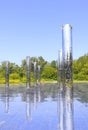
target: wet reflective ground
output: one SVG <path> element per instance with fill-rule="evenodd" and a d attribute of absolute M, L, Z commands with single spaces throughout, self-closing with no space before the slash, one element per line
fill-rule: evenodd
<path fill-rule="evenodd" d="M 62 130 L 61 127 L 62 124 L 63 126 L 63 130 L 66 130 L 63 122 L 59 121 L 62 119 L 67 121 L 69 127 L 67 128 L 71 128 L 75 130 L 87 130 L 88 128 L 88 84 L 74 84 L 74 93 L 73 102 L 73 108 L 72 108 L 66 112 L 68 112 L 67 115 L 64 115 L 66 113 L 63 113 L 63 117 L 62 116 L 61 109 L 62 111 L 61 106 L 63 103 L 64 102 L 60 102 L 60 94 L 59 85 L 57 84 L 49 84 L 42 86 L 38 86 L 35 88 L 32 87 L 28 90 L 26 90 L 26 86 L 11 86 L 8 91 L 8 88 L 6 91 L 5 86 L 1 86 L 0 89 L 0 130 Z M 65 106 L 64 109 L 67 109 Z M 69 118 L 70 116 L 71 120 Z M 72 107 L 71 105 L 68 106 L 70 106 Z"/>

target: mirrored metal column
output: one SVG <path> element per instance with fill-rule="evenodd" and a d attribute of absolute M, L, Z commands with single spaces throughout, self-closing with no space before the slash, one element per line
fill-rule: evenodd
<path fill-rule="evenodd" d="M 10 65 L 9 61 L 6 61 L 6 87 L 9 87 L 9 63 Z"/>
<path fill-rule="evenodd" d="M 39 64 L 38 66 L 38 83 L 40 86 L 40 68 L 41 68 Z"/>
<path fill-rule="evenodd" d="M 63 80 L 63 60 L 62 53 L 62 49 L 59 50 L 58 63 L 58 69 L 59 73 L 58 71 L 59 77 L 59 82 L 61 83 Z"/>
<path fill-rule="evenodd" d="M 62 27 L 62 45 L 63 57 L 64 71 L 64 78 L 65 84 L 69 84 L 70 85 L 71 84 L 72 86 L 72 80 L 73 82 L 72 77 L 72 63 L 73 59 L 72 54 L 72 26 L 68 24 L 64 25 Z"/>
<path fill-rule="evenodd" d="M 35 60 L 34 65 L 34 86 L 36 86 L 37 73 L 37 62 Z"/>
<path fill-rule="evenodd" d="M 26 70 L 27 82 L 26 86 L 27 84 L 27 88 L 30 88 L 30 77 L 31 65 L 31 60 L 30 56 L 27 56 L 26 59 Z"/>

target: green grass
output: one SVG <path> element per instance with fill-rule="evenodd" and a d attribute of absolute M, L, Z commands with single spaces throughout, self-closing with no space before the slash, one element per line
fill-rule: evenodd
<path fill-rule="evenodd" d="M 88 83 L 88 81 L 83 81 L 85 80 L 81 81 L 77 80 L 73 80 L 73 83 Z"/>

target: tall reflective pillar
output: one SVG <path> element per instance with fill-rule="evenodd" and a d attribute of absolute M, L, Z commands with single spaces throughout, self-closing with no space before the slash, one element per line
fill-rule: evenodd
<path fill-rule="evenodd" d="M 26 86 L 27 84 L 27 88 L 30 88 L 30 74 L 31 68 L 30 70 L 31 66 L 31 60 L 30 56 L 27 56 L 26 59 L 26 72 L 27 82 Z"/>
<path fill-rule="evenodd" d="M 6 61 L 6 88 L 9 87 L 9 63 L 10 65 L 9 61 Z"/>
<path fill-rule="evenodd" d="M 68 24 L 66 24 L 62 26 L 62 45 L 63 57 L 64 71 L 64 78 L 65 84 L 73 85 L 72 84 L 73 79 L 71 78 L 73 78 L 72 75 L 72 64 L 73 60 L 72 53 L 72 26 Z"/>
<path fill-rule="evenodd" d="M 38 65 L 38 83 L 40 86 L 40 65 Z"/>
<path fill-rule="evenodd" d="M 59 82 L 61 83 L 63 80 L 63 60 L 62 53 L 62 49 L 59 50 L 58 63 L 58 69 L 59 73 L 58 71 L 59 77 Z"/>
<path fill-rule="evenodd" d="M 36 86 L 37 73 L 37 62 L 35 60 L 34 65 L 34 86 Z"/>

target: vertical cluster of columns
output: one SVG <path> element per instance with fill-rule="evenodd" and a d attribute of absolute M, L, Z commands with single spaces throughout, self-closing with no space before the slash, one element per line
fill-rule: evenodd
<path fill-rule="evenodd" d="M 31 78 L 31 58 L 32 57 L 28 56 L 26 58 L 26 80 L 27 78 L 26 83 L 26 87 L 29 88 L 30 88 L 30 84 L 31 80 L 30 82 Z M 38 76 L 38 84 L 40 84 L 40 68 L 41 68 L 39 64 L 38 66 L 36 60 L 34 63 L 33 61 L 34 69 L 34 86 L 36 86 L 37 82 L 37 74 Z M 6 75 L 5 78 L 6 86 L 6 90 L 9 86 L 9 70 L 10 62 L 8 61 L 7 60 L 5 64 L 6 68 L 5 66 L 6 70 L 5 68 Z"/>
<path fill-rule="evenodd" d="M 38 85 L 37 84 L 37 80 L 39 85 L 40 83 L 40 68 L 41 68 L 39 64 L 38 66 L 36 60 L 35 62 L 31 62 L 31 59 L 30 56 L 27 56 L 26 59 L 26 70 L 27 84 L 27 88 L 31 87 L 30 86 L 30 80 L 31 74 L 30 76 L 31 68 L 31 63 L 33 64 L 34 72 L 34 86 Z M 37 78 L 37 74 L 38 76 L 38 81 Z"/>

